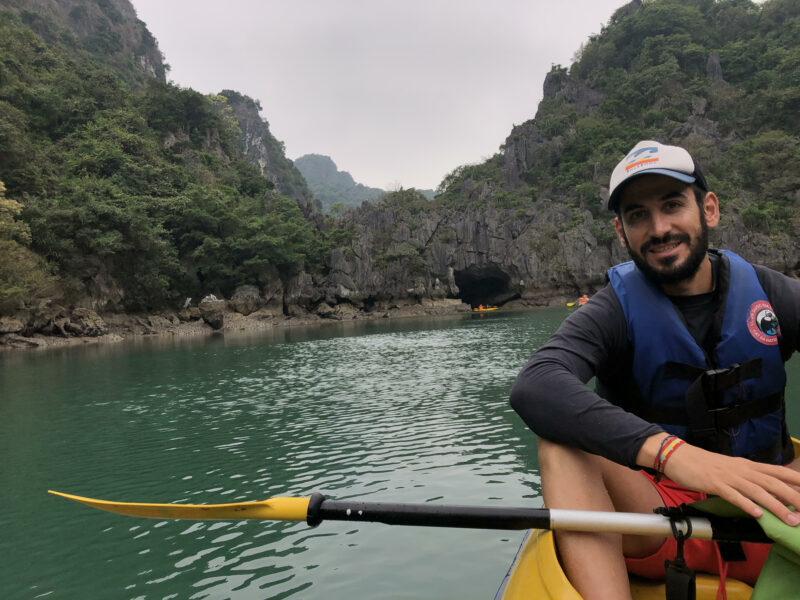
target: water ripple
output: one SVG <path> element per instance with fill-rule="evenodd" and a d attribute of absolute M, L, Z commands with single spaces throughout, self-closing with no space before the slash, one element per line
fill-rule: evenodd
<path fill-rule="evenodd" d="M 318 490 L 333 498 L 399 502 L 511 505 L 539 505 L 533 437 L 514 416 L 506 403 L 511 382 L 531 351 L 547 337 L 538 319 L 515 316 L 368 327 L 361 335 L 305 335 L 275 343 L 228 344 L 212 339 L 201 345 L 93 355 L 39 366 L 43 383 L 26 395 L 17 389 L 16 425 L 37 439 L 31 449 L 8 427 L 0 425 L 0 451 L 23 446 L 15 468 L 36 478 L 35 503 L 45 487 L 128 501 L 211 503 L 259 500 L 279 495 L 306 496 Z M 57 518 L 40 537 L 27 534 L 36 525 L 19 503 L 12 511 L 15 527 L 0 538 L 29 540 L 28 555 L 49 556 L 38 568 L 48 568 L 47 583 L 32 573 L 21 578 L 10 594 L 22 598 L 57 590 L 68 597 L 166 598 L 265 598 L 491 596 L 514 553 L 520 537 L 516 534 L 329 522 L 311 530 L 303 523 L 236 521 L 226 522 L 132 521 L 49 501 L 46 512 Z M 75 547 L 90 549 L 78 569 L 72 567 Z M 552 330 L 563 314 L 552 313 Z"/>

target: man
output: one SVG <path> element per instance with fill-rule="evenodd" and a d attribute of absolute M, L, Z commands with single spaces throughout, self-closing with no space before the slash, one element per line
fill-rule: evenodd
<path fill-rule="evenodd" d="M 720 223 L 719 203 L 695 161 L 685 149 L 645 140 L 636 145 L 612 172 L 607 208 L 616 212 L 615 229 L 632 260 L 609 270 L 609 284 L 569 317 L 520 372 L 511 392 L 511 405 L 538 436 L 542 488 L 546 505 L 554 508 L 651 513 L 656 507 L 694 501 L 709 495 L 719 495 L 757 518 L 765 508 L 792 526 L 800 522 L 789 506 L 800 507 L 800 468 L 794 458 L 783 412 L 784 363 L 797 348 L 800 334 L 800 282 L 760 266 L 751 265 L 731 252 L 708 250 L 708 231 Z M 572 583 L 584 598 L 630 598 L 627 571 L 650 577 L 664 576 L 664 560 L 675 558 L 675 539 L 559 531 L 556 536 L 561 559 Z M 684 550 L 690 569 L 721 572 L 753 583 L 766 557 L 767 544 L 742 544 L 748 560 L 724 564 L 715 543 L 689 539 Z M 596 392 L 585 386 L 595 376 Z"/>

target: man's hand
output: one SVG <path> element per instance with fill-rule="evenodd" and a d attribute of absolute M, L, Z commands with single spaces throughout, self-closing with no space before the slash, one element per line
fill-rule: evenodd
<path fill-rule="evenodd" d="M 721 497 L 756 518 L 762 515 L 762 507 L 779 517 L 785 523 L 792 526 L 800 525 L 800 513 L 793 512 L 789 507 L 800 507 L 800 473 L 790 467 L 760 463 L 743 458 L 732 457 L 704 450 L 686 443 L 675 450 L 666 465 L 664 475 L 683 487 Z M 637 463 L 643 466 L 652 466 L 656 453 L 665 434 L 658 434 L 648 438 L 637 456 Z"/>

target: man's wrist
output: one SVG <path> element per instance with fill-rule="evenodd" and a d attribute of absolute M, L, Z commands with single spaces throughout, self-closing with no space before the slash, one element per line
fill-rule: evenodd
<path fill-rule="evenodd" d="M 652 468 L 656 461 L 663 442 L 670 435 L 665 432 L 662 432 L 648 437 L 641 446 L 636 458 L 636 464 L 642 467 Z"/>

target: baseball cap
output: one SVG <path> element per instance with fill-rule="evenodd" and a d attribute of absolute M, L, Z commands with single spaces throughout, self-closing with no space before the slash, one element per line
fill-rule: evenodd
<path fill-rule="evenodd" d="M 687 150 L 681 147 L 666 145 L 650 140 L 638 142 L 633 148 L 613 170 L 610 181 L 609 196 L 606 206 L 609 210 L 616 211 L 625 185 L 637 177 L 648 174 L 658 174 L 665 175 L 684 182 L 688 184 L 695 183 L 707 192 L 707 184 L 699 166 Z"/>

